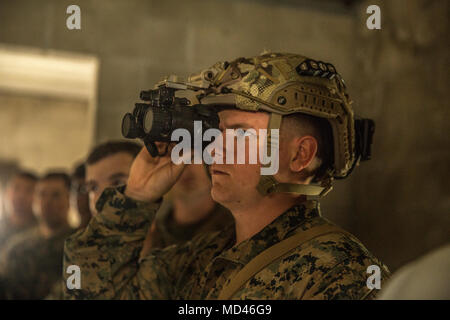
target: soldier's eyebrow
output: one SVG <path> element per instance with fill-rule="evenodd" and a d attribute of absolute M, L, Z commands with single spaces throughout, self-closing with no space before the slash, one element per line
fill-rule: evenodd
<path fill-rule="evenodd" d="M 252 128 L 252 126 L 246 123 L 236 123 L 234 124 L 226 126 L 221 124 L 220 123 L 220 128 L 221 130 L 228 129 L 245 129 Z"/>
<path fill-rule="evenodd" d="M 252 127 L 248 124 L 244 123 L 236 123 L 238 124 L 234 124 L 228 127 L 230 129 L 238 129 L 240 128 L 245 129 L 250 128 Z"/>

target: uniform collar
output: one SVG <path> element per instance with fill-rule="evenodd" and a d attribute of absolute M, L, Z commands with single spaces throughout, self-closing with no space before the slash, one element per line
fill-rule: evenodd
<path fill-rule="evenodd" d="M 240 243 L 240 244 L 222 252 L 218 257 L 245 265 L 260 253 L 271 246 L 281 241 L 295 233 L 295 231 L 301 227 L 304 230 L 309 229 L 313 220 L 321 217 L 319 205 L 317 201 L 306 201 L 292 207 L 283 213 L 259 232 L 252 237 Z"/>

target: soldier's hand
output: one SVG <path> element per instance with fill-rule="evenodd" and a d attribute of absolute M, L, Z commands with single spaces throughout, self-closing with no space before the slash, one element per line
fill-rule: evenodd
<path fill-rule="evenodd" d="M 132 164 L 125 192 L 127 196 L 136 200 L 150 202 L 155 201 L 168 192 L 175 183 L 183 171 L 185 164 L 182 163 L 177 165 L 172 162 L 170 156 L 173 145 L 169 146 L 164 143 L 159 143 L 157 146 L 159 150 L 163 149 L 167 147 L 169 152 L 164 156 L 152 157 L 148 152 L 145 145 L 141 150 Z"/>

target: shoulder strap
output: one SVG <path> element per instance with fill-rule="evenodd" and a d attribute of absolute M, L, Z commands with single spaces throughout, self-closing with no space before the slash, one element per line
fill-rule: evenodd
<path fill-rule="evenodd" d="M 221 291 L 218 298 L 220 300 L 228 300 L 249 280 L 260 271 L 276 260 L 295 248 L 310 240 L 323 235 L 333 233 L 341 233 L 348 234 L 346 231 L 334 225 L 328 223 L 307 230 L 294 235 L 270 247 L 262 252 L 254 258 L 239 271 L 238 273 Z"/>

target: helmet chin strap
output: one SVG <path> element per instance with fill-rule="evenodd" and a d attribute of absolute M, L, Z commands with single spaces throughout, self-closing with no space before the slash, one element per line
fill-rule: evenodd
<path fill-rule="evenodd" d="M 316 199 L 325 196 L 332 188 L 331 184 L 332 180 L 331 178 L 325 180 L 321 185 L 313 184 L 307 184 L 281 183 L 277 181 L 273 175 L 261 175 L 257 187 L 258 192 L 264 196 L 273 193 L 291 193 L 306 196 L 308 200 Z M 268 125 L 267 146 L 267 151 L 269 158 L 271 154 L 271 147 L 274 142 L 272 140 L 271 129 L 280 129 L 281 125 L 282 115 L 271 112 Z M 263 164 L 263 167 L 269 167 L 271 163 Z"/>

